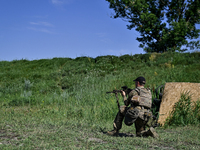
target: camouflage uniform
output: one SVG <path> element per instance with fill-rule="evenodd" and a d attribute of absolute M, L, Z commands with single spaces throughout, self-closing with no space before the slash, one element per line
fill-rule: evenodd
<path fill-rule="evenodd" d="M 147 132 L 145 129 L 145 126 L 151 126 L 148 121 L 151 120 L 152 116 L 153 116 L 151 111 L 150 110 L 152 102 L 152 97 L 151 92 L 149 89 L 145 88 L 142 86 L 143 87 L 138 87 L 133 90 L 129 93 L 128 98 L 125 95 L 124 100 L 124 106 L 120 106 L 120 110 L 117 114 L 113 124 L 114 130 L 118 131 L 117 132 L 122 128 L 122 123 L 124 119 L 124 123 L 129 126 L 135 123 L 136 132 L 136 136 L 146 136 Z"/>

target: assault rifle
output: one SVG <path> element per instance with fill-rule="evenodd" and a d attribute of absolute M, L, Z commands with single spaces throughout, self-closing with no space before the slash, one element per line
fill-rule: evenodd
<path fill-rule="evenodd" d="M 110 92 L 106 92 L 107 94 L 110 93 L 115 93 L 115 95 L 116 97 L 119 110 L 120 110 L 120 106 L 118 97 L 117 93 L 121 93 L 123 90 L 126 94 L 127 95 L 133 90 L 131 89 L 126 86 L 122 86 L 122 88 L 121 86 L 122 90 L 114 90 Z"/>
<path fill-rule="evenodd" d="M 122 88 L 121 86 L 122 90 L 114 90 L 110 92 L 105 92 L 108 93 L 121 93 L 121 91 L 124 91 L 126 94 L 127 95 L 133 90 L 131 89 L 126 86 L 122 86 Z"/>

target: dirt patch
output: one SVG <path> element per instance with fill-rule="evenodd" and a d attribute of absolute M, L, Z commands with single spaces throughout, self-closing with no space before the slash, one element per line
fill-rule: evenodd
<path fill-rule="evenodd" d="M 179 101 L 180 98 L 182 93 L 189 92 L 190 96 L 191 94 L 192 101 L 195 101 L 200 100 L 200 83 L 194 83 L 176 82 L 169 82 L 171 83 L 166 83 L 165 86 L 163 94 L 162 101 L 160 106 L 159 115 L 160 113 L 158 123 L 162 125 L 164 125 L 167 118 L 172 111 L 175 103 Z"/>

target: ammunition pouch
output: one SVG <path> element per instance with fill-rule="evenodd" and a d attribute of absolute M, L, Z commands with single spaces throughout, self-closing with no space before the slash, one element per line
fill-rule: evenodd
<path fill-rule="evenodd" d="M 149 111 L 145 111 L 144 114 L 144 121 L 148 122 L 151 117 L 152 119 L 152 113 Z"/>

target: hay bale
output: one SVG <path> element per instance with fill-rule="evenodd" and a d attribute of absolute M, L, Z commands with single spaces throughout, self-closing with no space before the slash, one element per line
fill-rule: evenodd
<path fill-rule="evenodd" d="M 179 101 L 182 93 L 189 92 L 189 93 L 191 96 L 191 101 L 197 101 L 199 99 L 200 101 L 200 83 L 195 83 L 177 82 L 169 82 L 171 83 L 166 83 L 165 86 L 163 94 L 162 101 L 160 106 L 158 123 L 161 123 L 159 124 L 164 125 L 166 120 L 169 116 L 173 109 L 175 103 Z"/>

